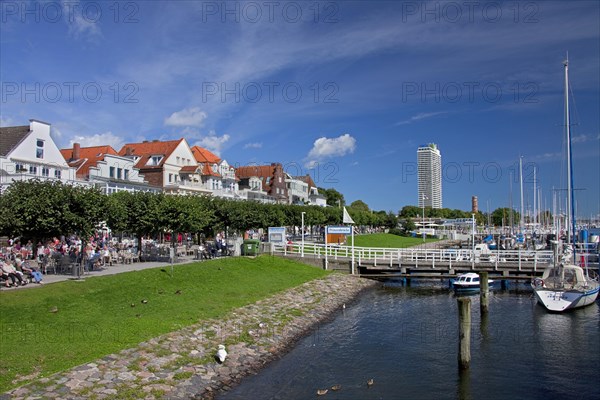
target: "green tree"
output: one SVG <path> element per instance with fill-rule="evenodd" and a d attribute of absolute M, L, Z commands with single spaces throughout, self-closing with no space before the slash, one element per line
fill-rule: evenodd
<path fill-rule="evenodd" d="M 342 194 L 333 188 L 328 189 L 322 188 L 318 188 L 319 193 L 325 196 L 326 198 L 327 205 L 335 207 L 343 207 L 345 204 L 345 200 L 343 194 Z"/>
<path fill-rule="evenodd" d="M 493 225 L 498 226 L 509 226 L 511 219 L 511 209 L 506 207 L 504 208 L 499 208 L 493 211 L 491 215 L 491 220 Z M 512 220 L 513 224 L 518 224 L 520 219 L 520 214 L 516 210 L 512 210 Z"/>
<path fill-rule="evenodd" d="M 366 203 L 361 200 L 357 200 L 353 202 L 352 202 L 349 207 L 355 210 L 363 211 L 368 212 L 370 211 L 369 207 Z"/>
<path fill-rule="evenodd" d="M 15 182 L 3 192 L 0 198 L 0 230 L 4 235 L 21 237 L 31 239 L 34 243 L 65 234 L 78 233 L 84 241 L 93 233 L 96 227 L 104 218 L 106 214 L 106 199 L 98 190 L 72 186 L 56 182 L 32 180 L 32 181 Z"/>
<path fill-rule="evenodd" d="M 405 236 L 409 236 L 411 232 L 416 230 L 416 226 L 412 219 L 410 218 L 406 218 L 402 223 L 402 229 L 403 233 Z"/>
<path fill-rule="evenodd" d="M 422 212 L 422 208 L 416 206 L 406 205 L 400 210 L 399 215 L 400 218 L 413 218 L 421 216 Z"/>

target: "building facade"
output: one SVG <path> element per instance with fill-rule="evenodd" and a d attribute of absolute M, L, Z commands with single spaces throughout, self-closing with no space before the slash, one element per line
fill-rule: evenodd
<path fill-rule="evenodd" d="M 16 181 L 25 181 L 35 179 L 43 181 L 60 181 L 66 184 L 76 183 L 75 169 L 69 166 L 56 145 L 50 134 L 50 124 L 37 120 L 31 119 L 29 125 L 0 128 L 0 186 L 4 188 Z M 80 184 L 85 185 L 82 181 Z"/>
<path fill-rule="evenodd" d="M 140 191 L 158 191 L 158 188 L 152 187 L 145 181 L 143 176 L 135 166 L 133 160 L 129 158 L 121 156 L 110 145 L 87 147 L 81 147 L 79 143 L 73 143 L 73 147 L 60 150 L 61 154 L 70 166 L 76 169 L 76 176 L 78 180 L 89 182 L 90 184 L 99 189 L 105 194 L 109 194 L 121 191 L 127 191 L 131 192 Z"/>
<path fill-rule="evenodd" d="M 436 144 L 432 143 L 420 146 L 417 151 L 418 181 L 418 201 L 419 207 L 442 208 L 442 197 L 441 154 Z"/>
<path fill-rule="evenodd" d="M 240 180 L 240 189 L 247 189 L 251 188 L 251 182 L 256 182 L 259 178 L 261 182 L 261 191 L 276 202 L 285 204 L 289 202 L 288 191 L 286 181 L 286 175 L 280 163 L 273 163 L 269 165 L 244 166 L 236 169 L 236 173 Z M 247 198 L 251 200 L 250 191 L 247 191 Z"/>

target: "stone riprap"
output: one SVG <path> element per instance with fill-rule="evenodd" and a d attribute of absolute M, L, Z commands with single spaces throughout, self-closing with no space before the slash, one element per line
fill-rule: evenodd
<path fill-rule="evenodd" d="M 236 309 L 219 320 L 209 320 L 142 342 L 138 346 L 36 381 L 3 394 L 1 399 L 108 399 L 129 398 L 152 399 L 176 398 L 211 399 L 221 392 L 229 389 L 245 376 L 258 372 L 268 362 L 284 354 L 300 338 L 321 322 L 333 316 L 345 303 L 349 303 L 363 290 L 375 286 L 375 282 L 347 275 L 331 274 L 324 278 L 312 281 L 244 307 Z M 225 344 L 228 355 L 224 363 L 218 364 L 214 358 L 219 344 Z"/>

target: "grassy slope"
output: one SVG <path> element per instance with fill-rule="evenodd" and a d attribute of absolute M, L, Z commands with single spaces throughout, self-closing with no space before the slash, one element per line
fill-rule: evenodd
<path fill-rule="evenodd" d="M 355 236 L 355 246 L 364 247 L 400 248 L 403 248 L 418 245 L 423 243 L 423 238 L 404 237 L 383 233 L 379 234 L 359 235 Z M 434 242 L 438 239 L 426 239 L 426 242 Z M 351 245 L 351 239 L 348 237 L 348 244 Z"/>
<path fill-rule="evenodd" d="M 174 267 L 174 277 L 170 277 L 170 267 L 150 269 L 103 277 L 89 278 L 82 282 L 62 282 L 30 290 L 6 291 L 0 293 L 0 327 L 1 331 L 0 352 L 0 393 L 20 384 L 14 379 L 37 372 L 42 376 L 72 367 L 133 346 L 148 339 L 206 319 L 214 318 L 238 307 L 251 303 L 275 293 L 325 275 L 325 271 L 286 260 L 264 256 L 255 259 L 241 258 L 229 258 Z M 50 312 L 56 306 L 59 312 Z M 144 298 L 148 304 L 141 303 Z"/>

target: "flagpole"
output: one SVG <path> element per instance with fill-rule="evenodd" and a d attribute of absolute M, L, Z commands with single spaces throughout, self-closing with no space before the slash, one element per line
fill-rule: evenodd
<path fill-rule="evenodd" d="M 354 275 L 355 268 L 354 253 L 354 231 L 353 226 L 354 222 L 350 215 L 346 209 L 347 208 L 343 207 L 343 214 L 342 223 L 346 224 L 350 224 L 351 228 L 351 238 L 352 242 L 351 249 L 351 274 Z"/>
<path fill-rule="evenodd" d="M 355 267 L 354 248 L 354 232 L 353 225 L 351 225 L 352 230 L 351 233 L 352 244 L 351 251 L 351 274 L 354 275 L 355 271 Z"/>
<path fill-rule="evenodd" d="M 328 268 L 328 263 L 327 246 L 327 236 L 328 226 L 325 226 L 325 242 L 324 240 L 325 246 L 325 270 L 329 269 Z"/>

